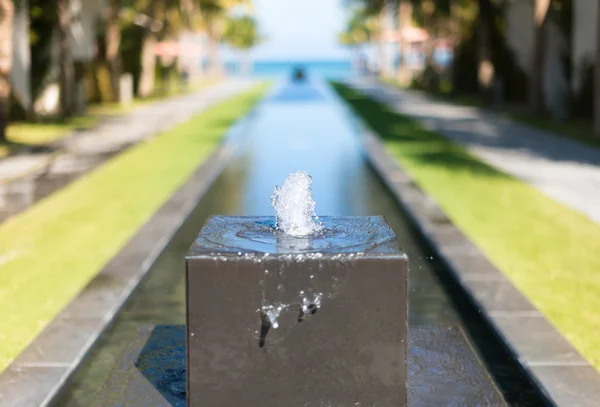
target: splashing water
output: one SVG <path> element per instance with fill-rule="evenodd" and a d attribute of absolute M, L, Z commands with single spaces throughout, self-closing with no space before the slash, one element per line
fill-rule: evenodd
<path fill-rule="evenodd" d="M 276 186 L 270 201 L 276 211 L 277 228 L 287 234 L 292 236 L 301 237 L 317 233 L 322 229 L 322 225 L 315 221 L 317 218 L 314 211 L 315 203 L 313 199 L 311 189 L 312 179 L 305 171 L 299 171 L 289 175 L 282 186 Z"/>

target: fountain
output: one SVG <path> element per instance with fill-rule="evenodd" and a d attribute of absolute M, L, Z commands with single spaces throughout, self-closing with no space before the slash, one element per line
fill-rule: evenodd
<path fill-rule="evenodd" d="M 409 333 L 407 323 L 407 257 L 398 246 L 395 235 L 382 217 L 315 217 L 310 176 L 302 172 L 291 175 L 281 187 L 277 187 L 272 197 L 276 217 L 210 217 L 186 257 L 186 325 L 140 325 L 94 399 L 92 407 L 120 405 L 131 407 L 261 406 L 266 407 L 348 407 L 468 405 L 507 405 L 459 326 L 412 325 Z"/>
<path fill-rule="evenodd" d="M 407 257 L 399 247 L 394 234 L 382 217 L 316 217 L 311 191 L 311 179 L 305 172 L 291 174 L 281 187 L 276 187 L 271 200 L 276 217 L 213 217 L 208 220 L 187 256 L 187 406 L 376 406 L 407 405 Z"/>

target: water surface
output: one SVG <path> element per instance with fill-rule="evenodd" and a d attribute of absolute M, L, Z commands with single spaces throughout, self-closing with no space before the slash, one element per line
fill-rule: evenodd
<path fill-rule="evenodd" d="M 60 402 L 60 406 L 88 406 L 140 324 L 185 324 L 185 298 L 184 257 L 208 216 L 213 215 L 274 215 L 269 199 L 276 184 L 281 184 L 288 174 L 300 170 L 308 172 L 313 178 L 313 190 L 317 215 L 359 216 L 384 215 L 409 257 L 410 270 L 409 289 L 409 325 L 455 326 L 467 330 L 450 299 L 436 276 L 432 261 L 417 242 L 414 232 L 392 198 L 366 162 L 356 134 L 356 128 L 347 111 L 326 83 L 316 81 L 298 85 L 287 83 L 278 84 L 255 112 L 237 154 L 204 197 L 153 266 L 113 325 L 96 346 Z M 514 372 L 507 366 L 505 376 L 512 377 Z M 501 362 L 498 371 L 506 367 Z"/>

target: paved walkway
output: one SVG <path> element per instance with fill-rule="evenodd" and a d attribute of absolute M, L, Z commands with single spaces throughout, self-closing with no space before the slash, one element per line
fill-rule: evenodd
<path fill-rule="evenodd" d="M 107 118 L 93 129 L 79 132 L 59 142 L 48 152 L 13 156 L 0 160 L 0 222 L 9 216 L 23 210 L 35 202 L 67 184 L 126 148 L 141 141 L 152 137 L 178 124 L 186 121 L 209 106 L 226 99 L 250 87 L 255 82 L 241 79 L 224 81 L 195 93 L 171 98 L 136 108 L 132 113 Z"/>
<path fill-rule="evenodd" d="M 600 150 L 544 131 L 535 129 L 475 108 L 459 106 L 436 100 L 415 92 L 401 90 L 377 83 L 371 80 L 353 82 L 352 85 L 378 100 L 387 103 L 401 113 L 417 118 L 428 128 L 466 146 L 472 153 L 491 165 L 532 185 L 551 198 L 586 215 L 600 225 Z"/>

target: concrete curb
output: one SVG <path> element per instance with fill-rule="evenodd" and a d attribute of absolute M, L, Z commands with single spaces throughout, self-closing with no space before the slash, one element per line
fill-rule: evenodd
<path fill-rule="evenodd" d="M 167 244 L 232 157 L 237 146 L 235 136 L 243 131 L 249 122 L 250 113 L 231 128 L 218 148 L 147 222 L 121 250 L 57 316 L 0 376 L 0 407 L 50 406 L 95 343 L 112 322 L 114 318 Z"/>
<path fill-rule="evenodd" d="M 433 200 L 420 190 L 409 176 L 385 149 L 377 136 L 363 126 L 361 137 L 367 157 L 375 171 L 413 222 L 418 230 L 450 272 L 452 277 L 486 319 L 540 391 L 552 405 L 575 407 L 597 406 L 600 399 L 600 375 L 572 346 L 508 279 L 488 261 L 475 245 L 454 226 Z"/>

